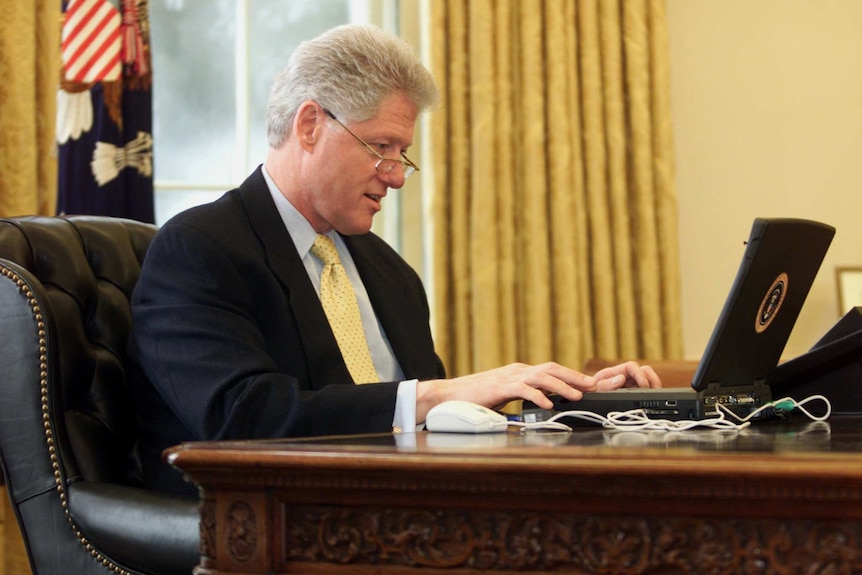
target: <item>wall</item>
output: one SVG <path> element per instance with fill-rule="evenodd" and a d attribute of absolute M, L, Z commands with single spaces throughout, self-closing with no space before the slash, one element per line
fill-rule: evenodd
<path fill-rule="evenodd" d="M 844 265 L 862 265 L 862 181 L 860 177 L 862 141 L 862 2 L 853 0 L 667 0 L 670 41 L 672 107 L 677 164 L 677 192 L 679 198 L 684 341 L 686 357 L 694 359 L 701 355 L 737 268 L 752 220 L 759 216 L 812 218 L 837 227 L 836 236 L 785 350 L 785 359 L 801 354 L 839 319 L 834 267 Z"/>

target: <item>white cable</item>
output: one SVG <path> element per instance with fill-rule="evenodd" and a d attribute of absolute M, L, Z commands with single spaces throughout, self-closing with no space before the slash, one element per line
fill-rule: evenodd
<path fill-rule="evenodd" d="M 623 412 L 610 412 L 606 417 L 590 412 L 577 411 L 559 413 L 548 421 L 553 421 L 562 417 L 571 416 L 599 423 L 606 429 L 643 431 L 648 430 L 673 431 L 683 431 L 700 427 L 724 430 L 739 430 L 749 426 L 750 422 L 735 423 L 727 419 L 720 413 L 717 417 L 701 420 L 683 420 L 675 421 L 664 419 L 650 419 L 643 409 L 636 409 Z M 590 414 L 586 418 L 585 414 Z"/>
<path fill-rule="evenodd" d="M 701 420 L 683 420 L 675 421 L 664 419 L 650 419 L 642 408 L 621 412 L 610 412 L 606 417 L 590 411 L 576 410 L 561 412 L 544 421 L 529 423 L 510 421 L 510 425 L 522 427 L 527 430 L 541 429 L 571 431 L 571 427 L 556 420 L 570 417 L 598 424 L 607 429 L 637 431 L 649 430 L 668 431 L 683 431 L 700 427 L 721 430 L 733 431 L 745 429 L 751 425 L 750 420 L 771 408 L 779 413 L 788 413 L 796 408 L 813 421 L 824 421 L 831 415 L 831 405 L 828 399 L 821 395 L 814 395 L 800 401 L 787 397 L 763 405 L 745 417 L 739 417 L 723 404 L 716 404 L 716 416 Z M 826 406 L 826 415 L 816 416 L 801 406 L 813 400 L 823 401 Z M 733 417 L 737 422 L 728 419 L 728 415 Z"/>
<path fill-rule="evenodd" d="M 527 423 L 518 421 L 510 421 L 507 422 L 509 426 L 518 427 L 522 428 L 522 430 L 549 430 L 571 432 L 573 428 L 563 423 L 549 420 L 536 422 Z"/>
<path fill-rule="evenodd" d="M 733 417 L 740 422 L 745 422 L 759 415 L 763 412 L 772 408 L 779 412 L 789 412 L 797 409 L 814 421 L 825 421 L 831 414 L 831 404 L 825 396 L 821 395 L 812 395 L 800 401 L 787 397 L 767 403 L 754 411 L 743 418 L 732 412 L 729 408 L 722 404 L 715 404 L 721 413 L 726 413 Z M 825 404 L 826 408 L 825 414 L 817 417 L 801 406 L 814 400 L 820 400 Z M 783 404 L 790 404 L 790 409 L 784 408 Z"/>

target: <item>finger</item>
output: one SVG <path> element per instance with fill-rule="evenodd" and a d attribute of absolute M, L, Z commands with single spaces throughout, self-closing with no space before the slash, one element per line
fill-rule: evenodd
<path fill-rule="evenodd" d="M 625 364 L 626 371 L 630 381 L 636 386 L 642 388 L 651 388 L 651 382 L 649 376 L 643 366 L 640 365 L 636 362 L 631 361 Z"/>
<path fill-rule="evenodd" d="M 553 362 L 550 362 L 536 366 L 539 373 L 546 374 L 568 386 L 576 389 L 580 391 L 591 391 L 595 389 L 596 385 L 596 378 Z"/>
<path fill-rule="evenodd" d="M 647 365 L 640 365 L 635 362 L 630 362 L 625 365 L 631 385 L 643 388 L 658 388 L 662 387 L 661 381 L 659 377 L 652 367 Z"/>
<path fill-rule="evenodd" d="M 648 366 L 642 366 L 633 360 L 625 363 L 614 366 L 608 367 L 596 372 L 595 377 L 600 383 L 602 387 L 608 389 L 614 389 L 625 386 L 646 388 L 655 387 L 661 387 L 661 383 L 660 379 L 654 370 Z M 612 379 L 619 374 L 623 374 L 626 379 L 620 386 L 618 379 Z"/>
<path fill-rule="evenodd" d="M 664 387 L 659 376 L 654 370 L 651 366 L 642 366 L 643 371 L 647 376 L 649 383 L 649 387 L 654 388 L 659 388 Z"/>
<path fill-rule="evenodd" d="M 611 366 L 603 368 L 593 374 L 596 381 L 607 380 L 618 374 L 625 373 L 625 364 L 618 364 L 620 365 Z"/>
<path fill-rule="evenodd" d="M 529 386 L 525 386 L 521 398 L 531 402 L 537 406 L 544 409 L 552 409 L 554 405 L 553 401 L 544 393 L 539 389 Z M 583 392 L 572 388 L 567 388 L 567 391 L 565 395 L 559 394 L 571 401 L 575 401 L 580 400 L 583 396 Z"/>
<path fill-rule="evenodd" d="M 597 389 L 601 391 L 612 391 L 624 387 L 628 380 L 627 376 L 624 374 L 616 374 L 608 377 L 604 377 L 601 379 L 597 379 Z"/>
<path fill-rule="evenodd" d="M 638 377 L 639 365 L 632 361 L 604 368 L 598 371 L 594 375 L 598 388 L 604 391 L 612 390 L 629 385 L 641 385 L 637 378 Z M 643 382 L 649 384 L 644 377 Z"/>

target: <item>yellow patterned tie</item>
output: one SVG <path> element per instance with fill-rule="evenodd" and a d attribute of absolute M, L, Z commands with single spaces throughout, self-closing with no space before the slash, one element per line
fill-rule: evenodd
<path fill-rule="evenodd" d="M 362 325 L 358 306 L 353 287 L 342 265 L 333 241 L 325 235 L 318 235 L 310 251 L 314 255 L 322 261 L 324 265 L 320 280 L 320 297 L 322 305 L 347 367 L 355 383 L 370 383 L 379 381 L 379 377 L 374 367 Z"/>

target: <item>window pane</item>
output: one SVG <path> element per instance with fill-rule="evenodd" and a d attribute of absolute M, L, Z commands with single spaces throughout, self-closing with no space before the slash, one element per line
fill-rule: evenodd
<path fill-rule="evenodd" d="M 163 224 L 174 215 L 182 211 L 195 206 L 214 201 L 223 195 L 226 190 L 206 190 L 184 189 L 180 190 L 172 189 L 155 189 L 155 209 L 156 223 L 159 225 Z"/>
<path fill-rule="evenodd" d="M 265 107 L 273 77 L 285 65 L 296 46 L 303 41 L 312 38 L 337 25 L 349 22 L 351 18 L 350 0 L 318 0 L 310 2 L 276 0 L 252 0 L 250 4 L 249 25 L 249 54 L 251 77 L 249 81 L 250 130 L 249 135 L 250 158 L 252 167 L 263 161 L 267 147 L 265 124 Z"/>
<path fill-rule="evenodd" d="M 235 40 L 236 0 L 151 0 L 149 4 L 153 68 L 154 158 L 155 178 L 161 181 L 188 181 L 192 179 L 199 183 L 221 184 L 232 180 L 235 151 Z"/>

